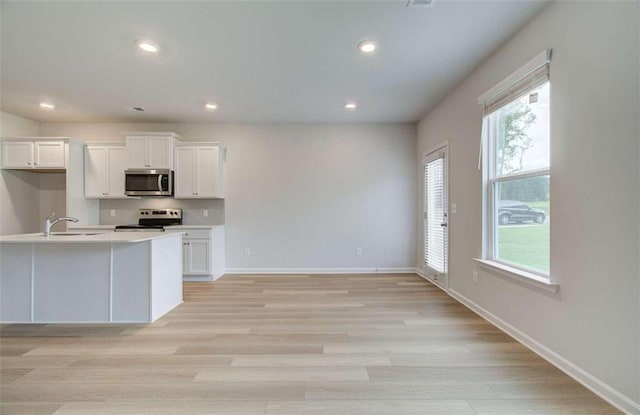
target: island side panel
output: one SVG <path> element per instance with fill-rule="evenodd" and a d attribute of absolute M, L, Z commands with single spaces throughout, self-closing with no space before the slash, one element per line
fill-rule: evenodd
<path fill-rule="evenodd" d="M 150 241 L 135 243 L 113 244 L 112 322 L 151 322 L 150 309 Z"/>
<path fill-rule="evenodd" d="M 152 321 L 154 321 L 183 302 L 182 284 L 183 277 L 182 240 L 182 234 L 175 234 L 171 236 L 155 239 L 151 241 L 151 284 L 152 306 Z"/>
<path fill-rule="evenodd" d="M 24 323 L 32 321 L 31 311 L 32 312 L 32 244 L 6 244 L 0 244 L 0 322 L 7 323 Z"/>
<path fill-rule="evenodd" d="M 110 272 L 110 244 L 55 243 L 35 244 L 34 253 L 34 322 L 104 322 L 109 321 Z"/>
<path fill-rule="evenodd" d="M 212 256 L 212 272 L 214 281 L 221 277 L 225 272 L 226 267 L 225 260 L 225 228 L 222 226 L 218 226 L 213 228 L 212 233 L 213 231 Z"/>

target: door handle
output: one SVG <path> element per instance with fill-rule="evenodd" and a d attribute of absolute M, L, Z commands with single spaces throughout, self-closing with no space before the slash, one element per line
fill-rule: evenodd
<path fill-rule="evenodd" d="M 162 179 L 163 175 L 161 174 L 159 175 L 158 176 L 158 189 L 161 193 L 162 189 Z"/>

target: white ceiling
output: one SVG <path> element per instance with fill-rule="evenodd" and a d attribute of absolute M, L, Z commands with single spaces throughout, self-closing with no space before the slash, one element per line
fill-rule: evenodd
<path fill-rule="evenodd" d="M 406 0 L 382 1 L 256 1 L 252 2 L 180 1 L 3 1 L 1 21 L 1 110 L 39 121 L 113 122 L 414 122 L 547 4 L 543 1 L 457 1 L 437 0 L 431 8 L 406 8 Z M 163 47 L 158 57 L 145 54 L 133 45 L 139 38 L 151 38 Z M 355 47 L 362 39 L 376 39 L 380 49 L 372 56 L 363 56 Z M 219 104 L 217 112 L 205 112 L 202 105 L 208 100 Z M 38 105 L 43 100 L 57 104 L 54 111 L 42 110 Z M 356 111 L 345 111 L 342 104 L 350 99 L 358 103 Z M 147 113 L 133 113 L 125 107 L 143 106 Z"/>

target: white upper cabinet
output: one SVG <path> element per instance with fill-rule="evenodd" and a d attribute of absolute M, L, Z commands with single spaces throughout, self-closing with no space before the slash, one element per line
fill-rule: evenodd
<path fill-rule="evenodd" d="M 34 164 L 36 168 L 65 168 L 65 143 L 62 141 L 36 141 L 34 147 Z"/>
<path fill-rule="evenodd" d="M 85 197 L 90 198 L 101 198 L 108 194 L 108 176 L 106 173 L 108 169 L 107 152 L 106 147 L 93 146 L 85 147 L 84 167 L 85 181 Z"/>
<path fill-rule="evenodd" d="M 173 169 L 173 139 L 165 137 L 150 137 L 148 143 L 149 165 L 148 167 L 163 169 Z"/>
<path fill-rule="evenodd" d="M 189 144 L 176 146 L 175 153 L 175 198 L 224 198 L 224 158 L 225 148 L 217 144 L 199 145 Z"/>
<path fill-rule="evenodd" d="M 170 133 L 155 133 L 158 135 L 153 135 L 153 133 L 147 133 L 143 135 L 127 135 L 126 140 L 127 153 L 128 155 L 127 168 L 134 169 L 173 169 L 173 151 L 174 145 L 177 135 Z"/>
<path fill-rule="evenodd" d="M 109 182 L 108 191 L 110 197 L 119 198 L 130 198 L 125 195 L 125 179 L 124 172 L 126 168 L 126 164 L 127 156 L 125 147 L 121 146 L 115 146 L 107 148 L 108 172 Z"/>
<path fill-rule="evenodd" d="M 3 168 L 32 168 L 34 159 L 33 154 L 34 143 L 26 141 L 17 141 L 13 142 L 9 141 L 5 141 L 3 144 Z"/>
<path fill-rule="evenodd" d="M 149 163 L 148 160 L 147 148 L 148 138 L 146 137 L 127 137 L 126 141 L 126 145 L 128 156 L 128 168 L 147 168 Z"/>
<path fill-rule="evenodd" d="M 174 181 L 175 187 L 174 198 L 191 198 L 195 197 L 196 189 L 196 170 L 195 172 L 196 154 L 197 148 L 189 146 L 177 146 L 175 149 L 175 168 Z"/>
<path fill-rule="evenodd" d="M 208 147 L 202 147 L 198 148 L 196 155 L 196 196 L 204 198 L 224 198 L 222 186 L 223 173 L 221 170 L 222 160 L 220 159 L 222 155 L 219 146 L 212 146 Z"/>
<path fill-rule="evenodd" d="M 90 198 L 128 198 L 124 193 L 124 171 L 126 168 L 126 152 L 124 146 L 85 146 L 85 197 Z"/>
<path fill-rule="evenodd" d="M 18 140 L 14 141 L 2 141 L 3 159 L 3 168 L 8 169 L 65 169 L 66 165 L 66 143 L 63 141 L 39 141 Z"/>

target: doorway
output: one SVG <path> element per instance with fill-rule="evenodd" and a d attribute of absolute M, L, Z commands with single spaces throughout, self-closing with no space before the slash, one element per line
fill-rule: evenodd
<path fill-rule="evenodd" d="M 424 158 L 424 198 L 423 202 L 424 246 L 424 275 L 435 284 L 446 290 L 448 286 L 448 179 L 448 146 L 444 144 L 426 154 Z"/>

